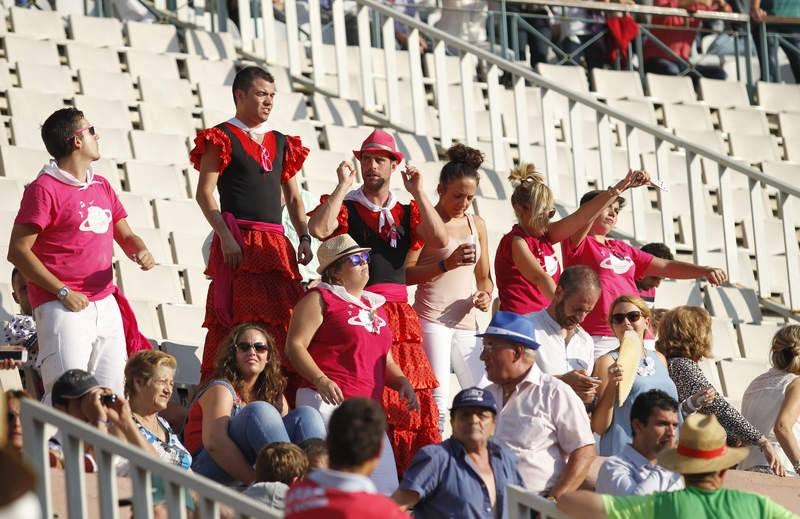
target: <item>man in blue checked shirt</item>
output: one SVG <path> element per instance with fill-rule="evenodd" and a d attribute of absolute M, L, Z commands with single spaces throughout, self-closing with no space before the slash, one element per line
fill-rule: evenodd
<path fill-rule="evenodd" d="M 452 437 L 440 444 L 427 446 L 420 450 L 414 458 L 399 487 L 392 497 L 402 508 L 413 509 L 415 519 L 454 517 L 466 519 L 502 517 L 505 489 L 508 484 L 525 486 L 517 468 L 517 459 L 511 451 L 490 439 L 495 432 L 497 409 L 494 397 L 487 391 L 474 387 L 462 390 L 455 396 L 451 410 Z"/>

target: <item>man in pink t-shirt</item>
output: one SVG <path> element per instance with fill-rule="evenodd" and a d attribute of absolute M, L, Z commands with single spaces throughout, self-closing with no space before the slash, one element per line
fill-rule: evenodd
<path fill-rule="evenodd" d="M 38 358 L 47 402 L 54 382 L 63 373 L 72 368 L 82 369 L 94 375 L 100 383 L 122 395 L 123 373 L 128 351 L 150 347 L 139 333 L 129 306 L 113 284 L 112 256 L 115 239 L 126 254 L 144 270 L 152 268 L 154 260 L 143 241 L 132 232 L 125 219 L 127 215 L 109 182 L 91 170 L 90 164 L 100 158 L 97 132 L 78 109 L 64 108 L 52 113 L 43 124 L 41 132 L 45 146 L 54 160 L 44 166 L 35 180 L 26 187 L 11 235 L 8 258 L 29 281 L 29 297 L 37 324 L 39 343 Z"/>

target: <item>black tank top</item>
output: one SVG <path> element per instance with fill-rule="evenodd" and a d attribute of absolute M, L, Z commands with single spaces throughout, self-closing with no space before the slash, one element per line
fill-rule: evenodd
<path fill-rule="evenodd" d="M 281 133 L 274 131 L 276 154 L 272 158 L 273 166 L 272 171 L 266 172 L 255 158 L 246 152 L 238 137 L 225 123 L 215 126 L 228 136 L 231 146 L 231 161 L 220 176 L 217 184 L 219 193 L 222 212 L 230 212 L 238 219 L 277 224 L 282 223 L 281 186 L 286 137 Z"/>
<path fill-rule="evenodd" d="M 410 207 L 407 206 L 400 226 L 397 247 L 393 247 L 364 221 L 360 217 L 356 208 L 359 204 L 353 201 L 343 201 L 348 211 L 348 234 L 361 246 L 371 248 L 369 269 L 370 275 L 367 286 L 382 283 L 406 284 L 404 263 L 411 244 L 410 220 L 411 212 Z"/>

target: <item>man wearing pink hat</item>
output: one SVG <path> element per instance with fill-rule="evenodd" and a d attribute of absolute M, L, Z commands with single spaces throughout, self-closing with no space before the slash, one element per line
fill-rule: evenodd
<path fill-rule="evenodd" d="M 308 223 L 309 233 L 322 240 L 347 232 L 361 246 L 371 248 L 369 290 L 387 297 L 385 306 L 393 336 L 392 355 L 416 390 L 421 410 L 410 413 L 393 390 L 384 390 L 383 403 L 388 415 L 389 432 L 399 472 L 404 472 L 417 450 L 426 445 L 440 442 L 437 408 L 430 391 L 438 385 L 421 345 L 421 332 L 417 315 L 407 302 L 404 265 L 408 251 L 420 249 L 423 243 L 434 247 L 446 247 L 447 236 L 444 224 L 423 190 L 421 172 L 408 164 L 402 172 L 404 186 L 414 198 L 409 204 L 401 204 L 390 190 L 390 178 L 404 157 L 398 150 L 395 140 L 388 132 L 376 128 L 353 154 L 360 162 L 363 184 L 360 188 L 350 191 L 355 178 L 355 169 L 349 161 L 341 162 L 337 170 L 338 184 L 332 193 L 321 198 L 321 203 L 312 213 Z"/>

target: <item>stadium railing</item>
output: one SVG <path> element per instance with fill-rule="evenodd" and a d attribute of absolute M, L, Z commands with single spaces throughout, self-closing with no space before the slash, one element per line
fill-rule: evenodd
<path fill-rule="evenodd" d="M 282 515 L 224 486 L 188 471 L 179 469 L 152 456 L 63 413 L 32 399 L 22 399 L 21 414 L 25 441 L 24 450 L 37 475 L 37 493 L 42 506 L 42 517 L 53 517 L 53 508 L 46 427 L 50 426 L 59 429 L 64 458 L 67 504 L 67 516 L 74 518 L 87 517 L 87 501 L 83 459 L 86 445 L 91 445 L 98 468 L 99 504 L 100 518 L 115 519 L 120 516 L 117 490 L 115 456 L 127 459 L 129 463 L 129 476 L 132 480 L 133 494 L 133 518 L 138 519 L 149 519 L 153 512 L 152 485 L 154 477 L 159 477 L 163 485 L 168 513 L 170 518 L 186 518 L 185 504 L 186 492 L 192 491 L 196 496 L 200 519 L 212 519 L 218 517 L 220 504 L 230 508 L 237 518 L 251 517 L 255 518 L 276 519 Z"/>
<path fill-rule="evenodd" d="M 517 485 L 508 485 L 506 489 L 504 506 L 508 519 L 529 519 L 536 516 L 540 519 L 570 519 L 571 516 L 557 510 L 555 502 L 547 500 Z M 539 515 L 531 513 L 534 512 Z"/>

